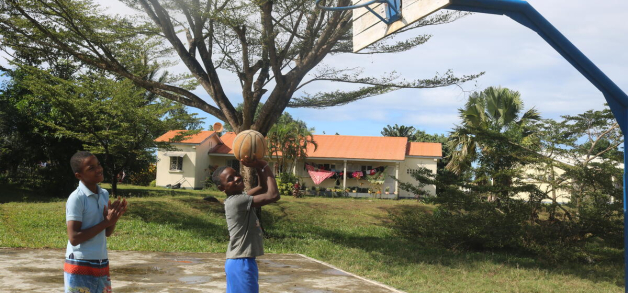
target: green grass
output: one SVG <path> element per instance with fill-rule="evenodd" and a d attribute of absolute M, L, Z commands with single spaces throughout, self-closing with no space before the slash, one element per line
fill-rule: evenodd
<path fill-rule="evenodd" d="M 549 265 L 531 258 L 500 253 L 480 253 L 456 252 L 426 246 L 419 241 L 411 241 L 396 236 L 394 229 L 387 225 L 389 212 L 402 208 L 432 208 L 413 201 L 403 201 L 338 198 L 309 198 L 297 199 L 285 196 L 280 202 L 263 208 L 262 222 L 266 229 L 265 249 L 266 253 L 300 253 L 332 264 L 340 268 L 409 292 L 622 292 L 624 283 L 622 251 L 598 247 L 591 248 L 600 256 L 595 264 L 567 263 Z M 121 185 L 120 194 L 129 197 L 130 211 L 119 221 L 115 235 L 108 240 L 110 250 L 211 252 L 225 253 L 228 240 L 223 205 L 202 200 L 204 196 L 211 195 L 223 201 L 225 196 L 215 192 L 136 187 Z M 66 244 L 64 217 L 65 200 L 41 198 L 28 193 L 6 197 L 3 192 L 0 207 L 0 247 L 64 248 Z"/>

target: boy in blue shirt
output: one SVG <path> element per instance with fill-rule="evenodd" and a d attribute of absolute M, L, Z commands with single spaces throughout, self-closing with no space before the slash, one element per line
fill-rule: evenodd
<path fill-rule="evenodd" d="M 227 197 L 225 201 L 225 212 L 230 238 L 229 244 L 226 256 L 225 268 L 227 284 L 227 293 L 259 293 L 258 274 L 258 269 L 255 257 L 263 255 L 263 237 L 261 228 L 254 207 L 260 207 L 278 201 L 280 197 L 274 175 L 266 161 L 260 160 L 250 160 L 246 157 L 240 162 L 245 166 L 255 168 L 257 172 L 259 185 L 245 193 L 243 177 L 231 167 L 219 167 L 212 175 L 212 179 L 218 188 L 226 193 Z"/>
<path fill-rule="evenodd" d="M 76 178 L 80 180 L 78 188 L 69 196 L 66 206 L 66 219 L 68 239 L 64 269 L 65 293 L 84 292 L 98 293 L 105 292 L 111 292 L 111 281 L 109 275 L 109 265 L 106 244 L 106 238 L 114 232 L 117 220 L 127 211 L 127 202 L 119 199 L 111 203 L 108 192 L 97 185 L 104 180 L 103 170 L 97 158 L 89 152 L 80 151 L 72 156 L 70 163 Z"/>

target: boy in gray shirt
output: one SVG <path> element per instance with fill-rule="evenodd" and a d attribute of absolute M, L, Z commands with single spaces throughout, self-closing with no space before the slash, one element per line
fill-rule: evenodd
<path fill-rule="evenodd" d="M 212 178 L 218 189 L 225 192 L 227 196 L 225 203 L 225 212 L 230 239 L 226 257 L 225 270 L 227 278 L 227 293 L 246 292 L 259 292 L 258 275 L 258 269 L 255 258 L 263 254 L 263 237 L 258 218 L 255 213 L 255 207 L 260 207 L 278 201 L 280 197 L 274 175 L 267 162 L 262 160 L 250 160 L 246 157 L 241 163 L 245 166 L 255 168 L 257 172 L 259 185 L 245 193 L 244 188 L 244 182 L 242 176 L 231 167 L 221 167 L 214 171 Z"/>

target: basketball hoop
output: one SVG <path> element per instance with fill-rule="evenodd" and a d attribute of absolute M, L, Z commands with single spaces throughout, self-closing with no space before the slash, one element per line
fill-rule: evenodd
<path fill-rule="evenodd" d="M 327 11 L 342 11 L 353 10 L 351 15 L 353 38 L 353 52 L 355 53 L 384 38 L 447 6 L 457 0 L 351 0 L 350 6 L 338 7 L 328 7 L 323 5 L 332 5 L 332 0 L 325 2 L 321 0 L 315 0 L 316 8 Z M 485 0 L 488 1 L 511 1 L 509 0 Z M 482 1 L 480 0 L 466 0 L 469 1 Z"/>
<path fill-rule="evenodd" d="M 373 0 L 362 3 L 355 5 L 340 7 L 329 7 L 323 6 L 319 3 L 323 0 L 316 0 L 316 6 L 320 9 L 328 11 L 338 11 L 351 10 L 359 8 L 365 8 L 371 12 L 385 24 L 389 25 L 398 20 L 401 19 L 401 15 L 400 11 L 401 1 L 399 0 Z M 380 15 L 376 12 L 369 6 L 378 3 L 385 4 L 386 19 Z"/>

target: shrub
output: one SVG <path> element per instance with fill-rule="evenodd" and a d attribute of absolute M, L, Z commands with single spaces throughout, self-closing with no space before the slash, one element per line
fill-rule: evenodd
<path fill-rule="evenodd" d="M 155 180 L 156 178 L 156 165 L 154 164 L 149 164 L 149 165 L 142 169 L 138 171 L 131 173 L 128 178 L 129 178 L 129 183 L 135 185 L 146 186 L 150 185 L 151 181 Z"/>
<path fill-rule="evenodd" d="M 152 180 L 149 185 L 151 187 L 156 187 L 156 180 Z"/>
<path fill-rule="evenodd" d="M 281 173 L 277 176 L 276 181 L 277 179 L 277 184 L 280 195 L 283 195 L 288 196 L 293 194 L 293 192 L 294 184 L 297 182 L 298 178 L 294 175 L 290 173 Z"/>
<path fill-rule="evenodd" d="M 555 206 L 541 204 L 536 187 L 528 185 L 511 187 L 497 186 L 485 186 L 457 181 L 451 175 L 446 178 L 416 176 L 424 184 L 436 184 L 442 192 L 433 200 L 438 206 L 431 212 L 418 209 L 402 209 L 390 213 L 391 223 L 400 235 L 414 241 L 421 241 L 454 250 L 501 250 L 535 256 L 547 262 L 592 260 L 584 248 L 591 240 L 603 242 L 608 246 L 621 248 L 623 243 L 621 201 L 609 202 L 609 196 L 589 193 L 583 195 L 579 207 L 566 207 L 558 217 L 547 218 L 547 211 Z M 514 200 L 512 195 L 527 192 L 530 196 L 530 201 Z M 496 200 L 490 201 L 496 194 L 499 195 Z"/>
<path fill-rule="evenodd" d="M 9 184 L 21 186 L 24 188 L 37 191 L 41 195 L 47 197 L 58 197 L 63 198 L 67 196 L 76 189 L 78 182 L 71 170 L 69 164 L 50 164 L 45 168 L 34 166 L 25 167 L 23 166 L 17 166 L 12 170 L 8 170 L 0 172 L 0 184 Z"/>

